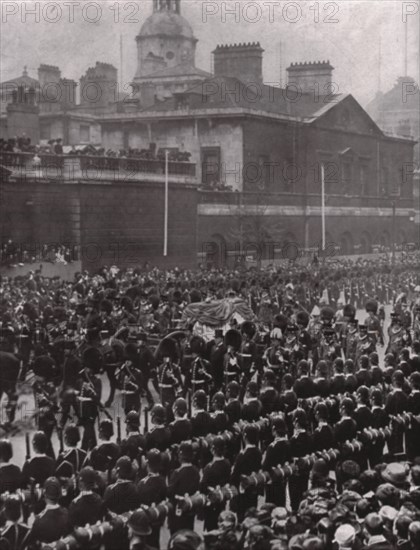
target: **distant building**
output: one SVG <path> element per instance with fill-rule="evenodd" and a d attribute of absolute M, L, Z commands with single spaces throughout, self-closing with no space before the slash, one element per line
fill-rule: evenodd
<path fill-rule="evenodd" d="M 218 45 L 214 51 L 214 75 L 195 67 L 197 40 L 188 22 L 181 14 L 181 0 L 153 0 L 153 13 L 145 22 L 136 39 L 138 59 L 132 82 L 133 94 L 122 102 L 112 85 L 118 81 L 117 69 L 105 63 L 98 63 L 80 78 L 78 95 L 75 82 L 62 79 L 58 67 L 40 66 L 38 82 L 17 80 L 2 84 L 2 90 L 14 84 L 24 92 L 4 95 L 8 111 L 2 118 L 2 137 L 12 137 L 22 127 L 24 109 L 31 113 L 33 125 L 39 120 L 39 136 L 46 140 L 61 137 L 65 144 L 93 143 L 114 151 L 145 150 L 153 152 L 190 153 L 190 166 L 173 165 L 171 185 L 181 185 L 177 173 L 188 188 L 182 198 L 192 196 L 177 213 L 180 234 L 184 212 L 196 208 L 195 243 L 198 254 L 218 257 L 221 250 L 231 251 L 264 238 L 271 249 L 262 253 L 268 256 L 292 243 L 306 250 L 317 247 L 321 240 L 321 165 L 325 174 L 327 241 L 344 254 L 373 251 L 376 246 L 389 247 L 394 239 L 399 244 L 419 241 L 418 208 L 413 199 L 413 150 L 415 142 L 406 128 L 402 135 L 388 135 L 351 94 L 329 94 L 334 69 L 329 61 L 292 63 L 288 70 L 288 83 L 284 89 L 265 85 L 263 75 L 263 49 L 259 43 Z M 163 172 L 153 180 L 146 172 L 153 169 L 145 163 L 137 162 L 131 180 L 163 183 Z M 51 102 L 42 92 L 50 82 L 70 92 Z M 129 218 L 125 229 L 114 230 L 116 235 L 137 238 L 136 220 Z M 112 184 L 111 172 L 107 163 L 97 183 Z M 119 200 L 117 190 L 109 204 Z M 395 225 L 391 220 L 395 201 Z M 116 159 L 114 168 L 125 164 Z M 163 167 L 154 161 L 153 170 Z M 102 223 L 111 223 L 109 215 Z"/>

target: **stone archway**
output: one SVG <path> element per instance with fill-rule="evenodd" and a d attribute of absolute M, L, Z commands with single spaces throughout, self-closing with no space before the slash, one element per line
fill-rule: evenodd
<path fill-rule="evenodd" d="M 360 240 L 360 248 L 359 250 L 360 254 L 370 254 L 372 251 L 372 239 L 370 234 L 366 231 L 362 233 Z"/>
<path fill-rule="evenodd" d="M 352 236 L 350 232 L 346 232 L 342 234 L 341 234 L 338 245 L 339 243 L 340 250 L 339 254 L 343 256 L 350 255 L 354 254 L 354 244 Z"/>

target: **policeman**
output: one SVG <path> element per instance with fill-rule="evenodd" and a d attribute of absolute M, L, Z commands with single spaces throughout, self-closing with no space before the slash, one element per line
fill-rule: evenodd
<path fill-rule="evenodd" d="M 145 436 L 146 450 L 157 449 L 163 452 L 169 448 L 171 440 L 171 432 L 166 423 L 166 410 L 161 404 L 155 404 L 151 411 L 151 421 L 152 425 L 149 431 Z"/>
<path fill-rule="evenodd" d="M 140 504 L 139 495 L 135 484 L 133 480 L 133 472 L 131 460 L 128 456 L 121 456 L 116 463 L 116 474 L 117 478 L 115 482 L 106 488 L 103 499 L 104 501 L 104 506 L 110 511 L 116 514 L 122 514 L 136 509 Z"/>
<path fill-rule="evenodd" d="M 169 424 L 169 428 L 171 436 L 171 444 L 179 444 L 183 441 L 186 441 L 190 439 L 192 434 L 192 427 L 191 422 L 187 416 L 188 410 L 187 401 L 183 398 L 177 398 L 174 403 L 173 410 L 174 420 Z"/>
<path fill-rule="evenodd" d="M 271 431 L 272 431 L 273 440 L 267 448 L 263 457 L 262 464 L 263 470 L 270 472 L 273 468 L 291 461 L 292 457 L 291 452 L 290 443 L 287 437 L 287 426 L 285 421 L 282 416 L 277 416 L 273 419 Z M 266 501 L 282 507 L 286 506 L 286 482 L 281 477 L 266 486 Z"/>
<path fill-rule="evenodd" d="M 84 464 L 87 457 L 87 452 L 77 446 L 80 441 L 80 435 L 78 427 L 74 425 L 69 425 L 65 428 L 64 435 L 64 442 L 67 448 L 67 449 L 60 452 L 55 464 L 55 471 L 57 476 L 57 473 L 64 463 L 70 465 L 73 475 L 77 474 L 81 469 Z"/>
<path fill-rule="evenodd" d="M 92 468 L 88 466 L 84 468 L 78 473 L 80 493 L 72 502 L 69 507 L 69 519 L 72 528 L 83 527 L 87 524 L 93 525 L 97 522 L 102 520 L 104 511 L 103 500 L 96 491 L 98 483 L 98 473 Z"/>
<path fill-rule="evenodd" d="M 193 437 L 201 437 L 206 435 L 211 432 L 212 426 L 212 419 L 209 412 L 207 411 L 208 397 L 203 390 L 199 390 L 192 396 L 192 414 L 191 419 L 192 433 Z"/>
<path fill-rule="evenodd" d="M 30 540 L 30 528 L 20 521 L 21 513 L 21 503 L 19 498 L 14 495 L 8 495 L 4 504 L 3 513 L 6 524 L 0 531 L 0 539 L 1 547 L 4 548 L 3 543 L 6 543 L 11 550 L 22 550 L 28 547 Z"/>

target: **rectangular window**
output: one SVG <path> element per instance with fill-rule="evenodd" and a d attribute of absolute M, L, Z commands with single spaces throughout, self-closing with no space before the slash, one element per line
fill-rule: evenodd
<path fill-rule="evenodd" d="M 360 164 L 360 195 L 365 196 L 369 195 L 369 170 L 367 165 L 362 164 L 361 166 Z"/>
<path fill-rule="evenodd" d="M 343 162 L 342 165 L 342 189 L 344 194 L 348 194 L 349 193 L 351 188 L 352 172 L 352 166 L 350 162 Z"/>
<path fill-rule="evenodd" d="M 49 124 L 41 124 L 40 131 L 40 139 L 43 140 L 50 140 L 51 138 L 51 128 Z"/>
<path fill-rule="evenodd" d="M 79 132 L 80 143 L 89 143 L 90 141 L 90 126 L 88 125 L 80 125 L 80 134 Z"/>
<path fill-rule="evenodd" d="M 220 183 L 220 170 L 221 154 L 220 147 L 202 147 L 201 150 L 202 174 L 202 184 L 208 185 Z"/>

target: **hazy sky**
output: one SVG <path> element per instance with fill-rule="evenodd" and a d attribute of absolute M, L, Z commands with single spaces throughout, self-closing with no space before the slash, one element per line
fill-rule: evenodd
<path fill-rule="evenodd" d="M 196 65 L 209 71 L 211 67 L 211 52 L 218 43 L 260 41 L 265 50 L 264 65 L 264 78 L 266 82 L 279 82 L 281 65 L 285 82 L 285 68 L 293 61 L 329 59 L 335 68 L 334 79 L 341 92 L 350 92 L 364 105 L 375 96 L 380 81 L 382 91 L 388 90 L 399 76 L 404 74 L 405 28 L 407 24 L 408 48 L 408 74 L 418 80 L 419 64 L 419 14 L 406 16 L 405 24 L 403 10 L 409 13 L 418 8 L 418 1 L 406 2 L 399 0 L 338 0 L 334 2 L 310 1 L 291 2 L 276 0 L 181 0 L 182 13 L 190 22 L 198 39 Z M 123 35 L 124 52 L 123 75 L 125 83 L 130 82 L 136 71 L 136 47 L 135 38 L 145 20 L 152 12 L 152 0 L 91 2 L 87 0 L 48 2 L 20 2 L 1 0 L 1 82 L 20 75 L 25 64 L 30 76 L 37 77 L 37 68 L 42 63 L 57 65 L 62 69 L 62 76 L 76 80 L 97 61 L 109 62 L 120 68 L 120 35 Z M 38 22 L 30 12 L 36 9 L 40 15 Z M 237 17 L 226 13 L 236 9 Z M 280 61 L 280 41 L 282 45 L 282 61 Z M 61 5 L 61 18 L 56 6 Z M 205 22 L 204 12 L 209 14 Z"/>

